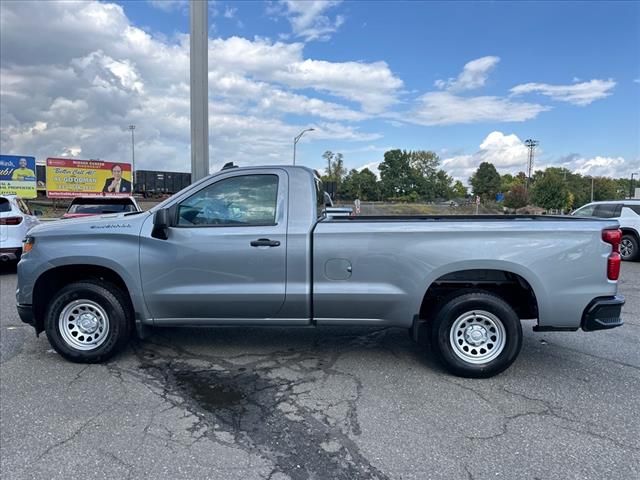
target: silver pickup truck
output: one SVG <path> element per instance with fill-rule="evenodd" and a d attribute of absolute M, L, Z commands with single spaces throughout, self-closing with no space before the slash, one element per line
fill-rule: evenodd
<path fill-rule="evenodd" d="M 124 346 L 135 330 L 143 338 L 151 327 L 234 325 L 253 326 L 388 326 L 406 328 L 419 343 L 428 345 L 453 374 L 471 377 L 487 377 L 503 371 L 516 359 L 522 344 L 521 319 L 536 319 L 535 331 L 597 330 L 621 326 L 620 312 L 625 299 L 616 295 L 620 264 L 619 246 L 621 233 L 615 220 L 525 216 L 357 217 L 327 207 L 322 185 L 312 170 L 302 167 L 229 168 L 197 182 L 147 212 L 134 212 L 45 224 L 33 229 L 24 241 L 24 253 L 18 267 L 17 309 L 23 321 L 46 333 L 51 344 L 63 357 L 76 362 L 103 362 Z"/>

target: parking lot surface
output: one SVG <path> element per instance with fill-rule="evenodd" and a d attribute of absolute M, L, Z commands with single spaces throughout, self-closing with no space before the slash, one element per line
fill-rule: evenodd
<path fill-rule="evenodd" d="M 15 310 L 15 269 L 4 269 L 0 275 L 0 449 L 0 476 L 9 479 L 118 479 L 122 478 L 223 479 L 631 479 L 640 477 L 640 263 L 624 263 L 619 290 L 626 298 L 623 328 L 593 333 L 534 333 L 526 322 L 523 349 L 516 363 L 502 375 L 486 380 L 468 380 L 450 376 L 420 347 L 411 342 L 406 331 L 395 329 L 327 329 L 233 328 L 159 330 L 148 340 L 134 342 L 107 365 L 72 365 L 53 352 L 44 335 L 36 338 L 32 328 L 21 323 Z"/>

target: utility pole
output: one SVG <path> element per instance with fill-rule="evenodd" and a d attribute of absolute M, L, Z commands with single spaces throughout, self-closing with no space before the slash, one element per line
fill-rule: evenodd
<path fill-rule="evenodd" d="M 191 179 L 192 183 L 197 181 L 209 174 L 208 99 L 208 18 L 207 11 L 208 5 L 206 0 L 190 0 L 190 112 L 191 134 Z"/>
<path fill-rule="evenodd" d="M 134 132 L 136 127 L 133 124 L 128 127 L 131 132 L 131 142 L 132 168 L 132 185 L 133 183 L 132 193 L 134 193 L 136 188 L 136 181 L 135 158 L 135 147 Z"/>
<path fill-rule="evenodd" d="M 303 135 L 307 132 L 313 131 L 316 129 L 312 128 L 308 128 L 299 133 L 295 138 L 294 136 L 293 147 L 293 165 L 297 164 L 296 163 L 296 147 L 298 142 Z"/>
<path fill-rule="evenodd" d="M 528 192 L 530 181 L 531 183 L 531 178 L 533 170 L 534 160 L 534 153 L 536 146 L 540 143 L 536 140 L 528 139 L 525 141 L 525 145 L 528 149 L 528 162 L 527 169 L 528 175 L 527 177 L 526 188 Z"/>
<path fill-rule="evenodd" d="M 634 198 L 634 183 L 633 185 L 634 179 L 634 175 L 639 175 L 640 177 L 640 173 L 639 173 L 633 172 L 635 173 L 631 173 L 630 186 L 629 198 L 632 199 Z"/>

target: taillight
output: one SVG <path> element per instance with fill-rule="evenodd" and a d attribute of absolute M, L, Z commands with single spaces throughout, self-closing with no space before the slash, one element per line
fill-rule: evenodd
<path fill-rule="evenodd" d="M 2 217 L 4 218 L 0 218 L 0 225 L 18 225 L 23 221 L 22 217 Z"/>
<path fill-rule="evenodd" d="M 620 229 L 602 230 L 602 240 L 607 243 L 612 245 L 612 251 L 608 258 L 607 267 L 607 278 L 610 280 L 618 280 L 621 266 L 621 256 L 619 252 L 622 233 Z"/>

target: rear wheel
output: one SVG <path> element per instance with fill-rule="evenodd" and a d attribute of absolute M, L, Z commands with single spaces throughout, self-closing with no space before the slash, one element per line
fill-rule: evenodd
<path fill-rule="evenodd" d="M 623 260 L 628 261 L 632 261 L 637 260 L 640 253 L 639 242 L 633 235 L 629 234 L 624 234 L 621 240 L 620 247 L 620 253 Z"/>
<path fill-rule="evenodd" d="M 116 286 L 108 283 L 89 281 L 85 281 L 70 284 L 62 288 L 53 298 L 48 307 L 45 319 L 45 328 L 49 341 L 55 350 L 68 360 L 80 363 L 97 363 L 105 361 L 112 356 L 126 344 L 131 334 L 131 314 L 126 295 Z"/>
<path fill-rule="evenodd" d="M 522 328 L 517 314 L 502 298 L 486 292 L 470 292 L 448 298 L 439 309 L 432 324 L 432 346 L 443 365 L 452 373 L 459 376 L 477 378 L 493 376 L 505 370 L 514 362 L 521 348 L 522 340 Z"/>

